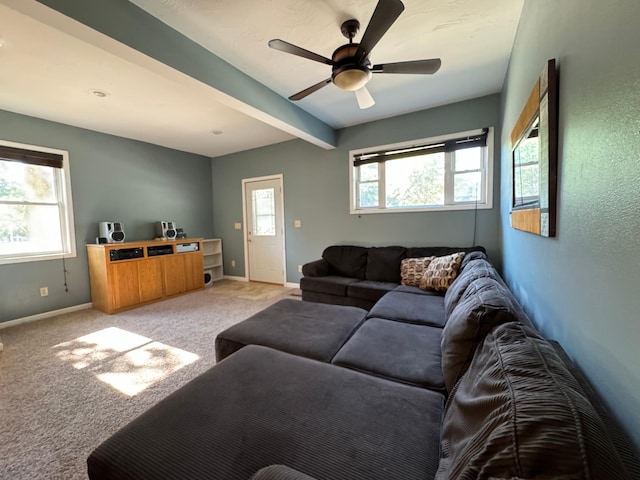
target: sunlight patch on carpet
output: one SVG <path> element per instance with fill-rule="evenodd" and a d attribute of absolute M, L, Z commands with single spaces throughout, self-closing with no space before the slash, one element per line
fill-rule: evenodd
<path fill-rule="evenodd" d="M 198 355 L 154 341 L 149 338 L 115 327 L 111 327 L 53 346 L 57 350 L 56 355 L 61 361 L 69 362 L 75 369 L 91 371 L 100 380 L 128 396 L 134 396 L 171 374 L 199 359 Z"/>

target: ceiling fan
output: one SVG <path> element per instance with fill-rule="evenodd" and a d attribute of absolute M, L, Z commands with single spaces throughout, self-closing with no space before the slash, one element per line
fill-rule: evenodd
<path fill-rule="evenodd" d="M 341 26 L 341 32 L 350 42 L 339 47 L 333 52 L 331 59 L 325 57 L 279 39 L 268 41 L 271 48 L 332 66 L 332 76 L 289 97 L 289 100 L 296 101 L 301 99 L 329 84 L 333 83 L 343 90 L 354 91 L 360 108 L 363 109 L 371 107 L 375 103 L 365 86 L 370 79 L 373 73 L 420 74 L 433 74 L 440 68 L 441 62 L 440 58 L 371 65 L 369 58 L 371 51 L 404 10 L 404 4 L 399 0 L 379 0 L 375 10 L 360 42 L 354 44 L 353 39 L 359 30 L 360 24 L 358 20 L 352 19 L 345 21 Z"/>

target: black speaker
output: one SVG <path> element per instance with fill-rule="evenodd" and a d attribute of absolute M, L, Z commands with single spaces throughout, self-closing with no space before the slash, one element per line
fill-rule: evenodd
<path fill-rule="evenodd" d="M 99 237 L 106 239 L 106 243 L 123 243 L 126 237 L 125 235 L 123 223 L 119 222 L 99 222 Z"/>
<path fill-rule="evenodd" d="M 156 224 L 156 236 L 160 238 L 173 240 L 176 239 L 177 232 L 176 229 L 175 222 L 169 221 L 158 221 Z"/>

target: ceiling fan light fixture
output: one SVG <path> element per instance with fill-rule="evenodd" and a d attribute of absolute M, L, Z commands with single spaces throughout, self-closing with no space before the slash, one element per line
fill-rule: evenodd
<path fill-rule="evenodd" d="M 332 76 L 333 83 L 341 89 L 349 91 L 356 91 L 365 86 L 372 76 L 371 72 L 368 68 L 360 66 L 352 66 L 335 71 Z"/>

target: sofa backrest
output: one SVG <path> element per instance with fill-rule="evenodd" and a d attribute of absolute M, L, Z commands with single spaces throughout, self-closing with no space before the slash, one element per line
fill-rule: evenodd
<path fill-rule="evenodd" d="M 482 471 L 485 478 L 555 478 L 623 480 L 631 478 L 612 442 L 605 426 L 578 383 L 549 343 L 532 329 L 519 322 L 511 322 L 497 327 L 488 334 L 477 350 L 468 370 L 456 385 L 449 397 L 444 417 L 442 433 L 442 455 L 436 479 L 465 478 L 476 478 L 477 472 Z"/>
<path fill-rule="evenodd" d="M 467 247 L 466 248 L 460 247 L 432 246 L 425 247 L 407 247 L 406 258 L 415 258 L 433 256 L 439 257 L 448 255 L 459 252 L 467 253 L 476 251 L 486 253 L 485 248 L 481 246 Z"/>
<path fill-rule="evenodd" d="M 348 245 L 334 245 L 326 248 L 321 257 L 328 262 L 330 276 L 334 275 L 373 281 L 401 283 L 400 270 L 401 261 L 406 258 L 412 258 L 434 256 L 443 256 L 458 252 L 474 252 L 485 253 L 484 247 L 478 246 L 465 248 L 457 247 L 409 247 L 395 246 L 367 247 Z"/>
<path fill-rule="evenodd" d="M 326 248 L 321 257 L 328 262 L 329 268 L 329 274 L 334 275 L 352 278 L 357 278 L 363 280 L 365 277 L 367 261 L 367 247 L 344 245 L 334 245 Z"/>
<path fill-rule="evenodd" d="M 367 255 L 367 264 L 365 278 L 367 280 L 382 282 L 386 282 L 401 283 L 401 262 L 406 256 L 406 248 L 399 246 L 386 246 L 384 247 L 369 247 Z"/>

